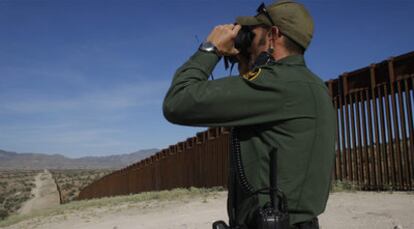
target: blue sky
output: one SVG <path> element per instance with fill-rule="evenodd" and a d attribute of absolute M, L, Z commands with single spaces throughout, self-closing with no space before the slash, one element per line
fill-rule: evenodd
<path fill-rule="evenodd" d="M 215 25 L 223 23 L 232 23 L 237 16 L 254 14 L 260 1 L 215 1 L 193 0 L 165 1 L 155 0 L 151 1 L 39 0 L 0 0 L 0 149 L 21 152 L 57 153 L 72 157 L 129 153 L 137 150 L 151 148 L 163 148 L 187 138 L 204 129 L 180 126 L 168 123 L 162 115 L 161 104 L 175 70 L 193 53 Z M 339 1 L 316 0 L 303 1 L 315 20 L 314 38 L 305 56 L 309 67 L 324 80 L 335 78 L 341 73 L 354 70 L 379 61 L 414 50 L 414 31 L 412 15 L 414 11 L 414 2 L 401 0 L 391 1 Z M 223 64 L 219 63 L 214 75 L 218 77 L 227 74 L 223 69 Z"/>

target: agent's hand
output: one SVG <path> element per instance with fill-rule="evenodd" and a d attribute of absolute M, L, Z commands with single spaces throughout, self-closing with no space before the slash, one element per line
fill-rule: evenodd
<path fill-rule="evenodd" d="M 228 56 L 233 56 L 238 54 L 239 52 L 234 46 L 234 41 L 241 27 L 240 25 L 226 24 L 224 25 L 219 25 L 215 27 L 209 35 L 207 39 L 207 41 L 213 43 L 216 47 L 218 49 L 219 55 Z"/>

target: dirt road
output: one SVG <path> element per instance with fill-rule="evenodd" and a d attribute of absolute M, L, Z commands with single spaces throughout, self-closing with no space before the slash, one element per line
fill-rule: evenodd
<path fill-rule="evenodd" d="M 28 214 L 35 210 L 39 210 L 59 205 L 59 196 L 56 185 L 52 177 L 52 175 L 48 170 L 44 170 L 44 171 L 38 174 L 35 178 L 35 188 L 32 189 L 32 193 L 34 197 L 26 202 L 19 211 L 20 214 Z"/>

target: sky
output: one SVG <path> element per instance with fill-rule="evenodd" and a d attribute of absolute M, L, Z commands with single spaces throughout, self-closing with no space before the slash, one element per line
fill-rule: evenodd
<path fill-rule="evenodd" d="M 18 152 L 31 152 L 51 154 L 62 154 L 69 157 L 96 156 L 128 153 L 143 149 L 155 148 L 163 149 L 206 129 L 170 124 L 162 115 L 162 102 L 170 84 L 175 70 L 189 58 L 216 25 L 233 23 L 237 16 L 254 14 L 261 1 L 212 0 L 165 0 L 134 0 L 0 0 L 0 149 Z M 414 30 L 412 14 L 414 10 L 414 1 L 405 0 L 371 1 L 309 0 L 300 2 L 306 6 L 313 17 L 315 25 L 314 37 L 305 55 L 307 66 L 324 80 L 333 79 L 342 73 L 352 71 L 376 62 L 414 50 Z M 225 77 L 229 74 L 219 62 L 214 73 L 215 78 Z M 273 1 L 264 1 L 267 5 Z"/>

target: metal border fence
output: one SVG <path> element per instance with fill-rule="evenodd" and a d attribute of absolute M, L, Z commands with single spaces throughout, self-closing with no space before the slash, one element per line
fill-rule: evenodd
<path fill-rule="evenodd" d="M 414 190 L 413 140 L 414 130 L 413 121 L 414 51 L 352 72 L 343 74 L 336 79 L 326 82 L 332 97 L 333 103 L 337 111 L 337 138 L 335 167 L 333 171 L 333 179 L 353 183 L 363 190 Z M 148 191 L 165 190 L 176 188 L 227 186 L 229 142 L 229 131 L 224 128 L 211 128 L 194 136 L 160 151 L 154 155 L 103 177 L 81 190 L 78 199 L 85 199 L 128 194 Z"/>

